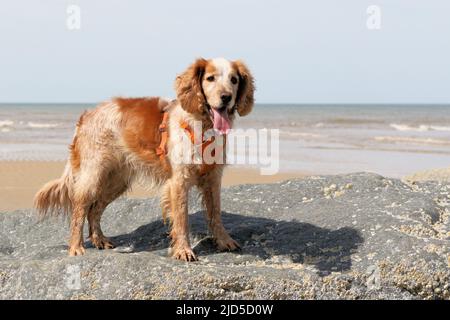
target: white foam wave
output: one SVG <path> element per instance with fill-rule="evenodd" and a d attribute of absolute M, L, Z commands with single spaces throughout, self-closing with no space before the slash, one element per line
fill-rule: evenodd
<path fill-rule="evenodd" d="M 54 128 L 59 126 L 59 124 L 46 123 L 42 123 L 28 122 L 27 125 L 32 128 L 42 128 L 40 129 L 47 128 Z"/>
<path fill-rule="evenodd" d="M 430 126 L 431 129 L 437 131 L 450 131 L 450 127 L 442 126 Z"/>
<path fill-rule="evenodd" d="M 404 137 L 382 136 L 378 136 L 373 138 L 377 141 L 384 142 L 390 142 L 394 143 L 399 142 L 407 143 L 422 144 L 443 145 L 450 145 L 450 140 L 435 139 L 429 138 L 424 138 Z"/>
<path fill-rule="evenodd" d="M 281 133 L 286 136 L 298 137 L 303 138 L 320 138 L 324 137 L 324 135 L 312 133 L 302 132 L 296 132 L 282 131 Z"/>
<path fill-rule="evenodd" d="M 427 125 L 411 126 L 404 124 L 397 124 L 393 123 L 389 125 L 391 127 L 398 131 L 412 131 L 416 132 L 437 131 L 450 131 L 450 127 L 444 126 Z"/>
<path fill-rule="evenodd" d="M 14 125 L 14 121 L 8 120 L 3 120 L 1 121 L 0 122 L 0 128 L 13 126 Z"/>

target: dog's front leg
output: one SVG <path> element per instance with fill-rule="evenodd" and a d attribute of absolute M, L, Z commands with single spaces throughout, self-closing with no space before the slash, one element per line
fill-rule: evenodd
<path fill-rule="evenodd" d="M 220 251 L 232 251 L 240 249 L 239 244 L 234 240 L 230 236 L 224 227 L 221 218 L 221 202 L 220 198 L 221 184 L 221 172 L 217 170 L 209 173 L 208 175 L 204 176 L 199 186 L 202 193 L 204 205 L 206 208 L 206 214 L 208 222 L 208 226 Z"/>
<path fill-rule="evenodd" d="M 190 186 L 184 177 L 178 177 L 174 176 L 170 182 L 170 207 L 171 229 L 172 248 L 171 248 L 173 257 L 180 260 L 191 261 L 196 261 L 197 259 L 190 245 L 189 234 L 188 211 L 188 191 Z"/>

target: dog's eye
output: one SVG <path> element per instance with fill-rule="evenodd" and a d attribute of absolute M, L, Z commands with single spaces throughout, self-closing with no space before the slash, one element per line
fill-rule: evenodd
<path fill-rule="evenodd" d="M 212 82 L 213 82 L 215 78 L 213 77 L 215 76 L 210 76 L 206 78 L 207 81 Z"/>
<path fill-rule="evenodd" d="M 237 84 L 238 81 L 236 77 L 234 76 L 232 76 L 231 79 L 232 84 Z"/>

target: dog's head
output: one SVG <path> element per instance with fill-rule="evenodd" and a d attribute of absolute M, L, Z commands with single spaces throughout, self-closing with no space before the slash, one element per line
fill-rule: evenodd
<path fill-rule="evenodd" d="M 221 58 L 207 60 L 203 59 L 196 60 L 184 73 L 176 77 L 175 86 L 178 101 L 179 100 L 181 105 L 187 112 L 207 115 L 212 122 L 215 129 L 221 133 L 226 133 L 231 127 L 231 121 L 236 110 L 240 116 L 245 116 L 251 112 L 254 102 L 254 87 L 253 78 L 250 72 L 243 62 L 239 61 L 231 61 Z"/>

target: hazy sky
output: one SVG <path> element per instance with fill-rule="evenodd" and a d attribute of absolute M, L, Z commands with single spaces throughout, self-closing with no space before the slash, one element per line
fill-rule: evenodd
<path fill-rule="evenodd" d="M 450 0 L 316 0 L 312 1 L 238 0 L 217 1 L 79 0 L 4 0 L 0 5 L 0 102 L 95 102 L 117 95 L 137 96 L 152 95 L 174 96 L 173 81 L 177 73 L 182 71 L 197 57 L 210 57 L 223 56 L 230 59 L 240 58 L 247 62 L 257 81 L 257 102 L 316 103 L 450 103 Z M 366 23 L 368 16 L 366 10 L 371 5 L 378 5 L 381 10 L 381 30 L 368 30 Z M 67 26 L 67 7 L 72 4 L 78 5 L 81 10 L 81 29 L 69 30 Z"/>

